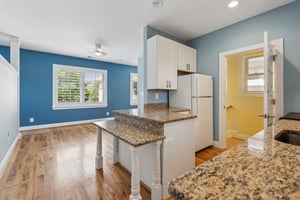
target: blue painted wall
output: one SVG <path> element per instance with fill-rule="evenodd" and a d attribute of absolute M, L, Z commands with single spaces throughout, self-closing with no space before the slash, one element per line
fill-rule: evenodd
<path fill-rule="evenodd" d="M 130 107 L 130 73 L 137 73 L 137 68 L 133 66 L 91 60 L 53 54 L 21 49 L 20 56 L 20 126 L 26 126 L 46 124 L 65 122 L 83 120 L 102 118 L 114 116 L 113 115 L 112 111 L 118 109 L 126 109 L 135 107 L 137 106 Z M 104 108 L 73 109 L 63 110 L 52 110 L 52 64 L 58 64 L 103 69 L 107 70 L 108 80 L 108 107 Z M 9 58 L 9 48 L 7 47 L 0 46 L 0 54 L 3 54 L 5 58 Z M 35 117 L 35 123 L 29 123 L 29 117 Z M 111 114 L 109 116 L 105 115 L 107 111 Z"/>
<path fill-rule="evenodd" d="M 300 30 L 300 1 L 295 2 L 287 5 L 238 23 L 189 41 L 190 45 L 197 49 L 197 72 L 200 73 L 209 74 L 214 76 L 214 139 L 218 141 L 218 111 L 219 73 L 219 53 L 225 51 L 263 42 L 263 32 L 268 30 L 271 40 L 282 38 L 284 38 L 284 54 L 285 58 L 284 63 L 284 113 L 293 112 L 300 112 Z"/>
<path fill-rule="evenodd" d="M 7 61 L 8 62 L 10 63 L 10 48 L 6 46 L 1 46 L 0 44 L 0 53 Z"/>

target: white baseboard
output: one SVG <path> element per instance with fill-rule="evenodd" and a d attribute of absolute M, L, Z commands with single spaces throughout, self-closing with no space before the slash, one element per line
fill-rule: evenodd
<path fill-rule="evenodd" d="M 221 145 L 219 141 L 213 141 L 213 146 L 218 148 L 225 149 L 226 149 L 226 146 Z"/>
<path fill-rule="evenodd" d="M 231 129 L 230 129 L 226 131 L 226 138 L 234 138 L 246 140 L 247 139 L 250 137 L 251 137 L 251 136 L 244 134 L 237 130 Z"/>
<path fill-rule="evenodd" d="M 111 117 L 109 118 L 102 118 L 87 120 L 76 121 L 66 122 L 59 123 L 47 124 L 31 126 L 24 126 L 19 128 L 19 131 L 33 130 L 37 129 L 50 128 L 64 126 L 74 125 L 87 123 L 91 123 L 97 121 L 110 120 L 115 118 Z"/>
<path fill-rule="evenodd" d="M 0 179 L 1 179 L 4 172 L 8 164 L 9 158 L 11 157 L 11 153 L 12 154 L 15 147 L 19 139 L 21 139 L 21 135 L 19 132 L 15 139 L 8 151 L 3 159 L 0 164 Z"/>

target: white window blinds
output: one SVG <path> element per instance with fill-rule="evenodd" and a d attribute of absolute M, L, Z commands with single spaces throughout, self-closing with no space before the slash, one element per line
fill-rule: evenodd
<path fill-rule="evenodd" d="M 107 106 L 106 95 L 107 90 L 106 85 L 107 81 L 106 80 L 107 73 L 105 70 L 101 70 L 88 68 L 76 67 L 60 65 L 53 65 L 53 108 L 56 109 L 84 108 L 89 107 L 102 107 Z"/>
<path fill-rule="evenodd" d="M 130 105 L 137 105 L 138 101 L 138 93 L 137 89 L 138 79 L 137 73 L 131 73 L 130 76 Z"/>
<path fill-rule="evenodd" d="M 263 92 L 264 90 L 264 57 L 260 56 L 259 57 L 255 57 L 247 58 L 246 61 L 246 75 L 245 73 L 246 81 L 246 88 L 247 92 Z"/>

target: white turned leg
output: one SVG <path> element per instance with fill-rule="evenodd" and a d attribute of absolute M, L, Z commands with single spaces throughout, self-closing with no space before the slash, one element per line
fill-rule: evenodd
<path fill-rule="evenodd" d="M 129 199 L 132 200 L 141 200 L 142 198 L 140 194 L 140 171 L 139 154 L 138 149 L 137 147 L 129 146 L 129 148 L 131 152 L 131 194 Z"/>
<path fill-rule="evenodd" d="M 162 198 L 162 193 L 161 176 L 161 147 L 162 141 L 158 141 L 155 143 L 154 160 L 153 158 L 154 162 L 153 179 L 152 187 L 151 192 L 151 200 L 161 200 Z"/>
<path fill-rule="evenodd" d="M 103 168 L 103 163 L 102 148 L 102 129 L 98 127 L 97 130 L 97 149 L 95 161 L 95 167 L 96 169 L 100 169 Z"/>
<path fill-rule="evenodd" d="M 115 164 L 119 162 L 119 148 L 118 144 L 119 146 L 118 141 L 119 141 L 117 137 L 113 136 L 113 164 Z"/>

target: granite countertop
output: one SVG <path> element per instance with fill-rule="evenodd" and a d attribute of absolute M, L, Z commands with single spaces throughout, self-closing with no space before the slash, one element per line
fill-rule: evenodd
<path fill-rule="evenodd" d="M 160 108 L 150 107 L 145 107 L 143 110 L 139 109 L 119 110 L 114 111 L 115 114 L 124 115 L 138 118 L 146 120 L 153 121 L 161 123 L 166 123 L 183 120 L 195 118 L 197 116 L 190 114 L 189 109 L 179 108 L 159 107 Z"/>
<path fill-rule="evenodd" d="M 133 146 L 140 146 L 149 143 L 157 141 L 162 140 L 166 137 L 161 134 L 152 134 L 152 132 L 150 132 L 140 129 L 135 128 L 134 126 L 130 126 L 125 123 L 116 122 L 115 120 L 106 120 L 108 121 L 104 121 L 94 122 L 95 125 L 110 133 L 115 136 L 119 138 L 125 142 Z"/>
<path fill-rule="evenodd" d="M 169 192 L 176 200 L 215 199 L 224 199 L 228 200 L 233 199 L 300 199 L 300 146 L 283 143 L 273 139 L 281 130 L 291 130 L 300 131 L 300 121 L 288 120 L 280 120 L 274 126 L 270 127 L 265 131 L 262 131 L 242 143 L 204 163 L 192 170 L 172 180 L 169 185 Z"/>

